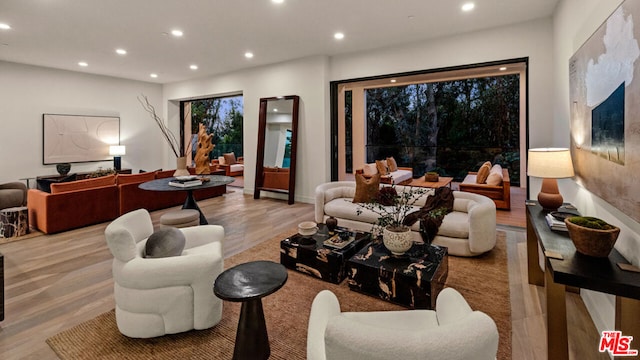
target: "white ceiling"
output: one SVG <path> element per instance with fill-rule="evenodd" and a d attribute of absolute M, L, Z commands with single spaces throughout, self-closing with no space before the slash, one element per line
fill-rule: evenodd
<path fill-rule="evenodd" d="M 515 23 L 551 16 L 559 0 L 475 0 L 476 8 L 466 14 L 459 9 L 464 0 L 285 0 L 283 4 L 275 4 L 268 0 L 0 0 L 0 23 L 9 24 L 13 29 L 0 31 L 0 60 L 161 83 L 168 83 L 315 55 L 329 56 L 408 43 Z M 178 39 L 168 33 L 175 28 L 181 29 L 185 35 Z M 333 33 L 343 31 L 346 37 L 340 41 L 333 39 Z M 116 48 L 125 48 L 129 53 L 122 57 L 114 52 Z M 256 55 L 250 60 L 244 58 L 246 50 Z M 78 66 L 78 61 L 86 61 L 90 66 L 83 68 Z M 189 70 L 189 64 L 198 64 L 199 70 Z M 158 79 L 149 78 L 149 73 L 158 73 Z"/>

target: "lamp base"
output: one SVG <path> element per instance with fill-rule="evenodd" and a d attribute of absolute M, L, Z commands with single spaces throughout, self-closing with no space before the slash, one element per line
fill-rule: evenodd
<path fill-rule="evenodd" d="M 114 169 L 117 171 L 121 170 L 121 157 L 117 156 L 114 156 Z"/>
<path fill-rule="evenodd" d="M 542 186 L 541 190 L 538 195 L 538 201 L 541 207 L 542 206 L 544 210 L 549 211 L 556 211 L 563 203 L 563 198 L 559 192 L 557 181 L 556 179 L 544 178 L 542 182 Z"/>

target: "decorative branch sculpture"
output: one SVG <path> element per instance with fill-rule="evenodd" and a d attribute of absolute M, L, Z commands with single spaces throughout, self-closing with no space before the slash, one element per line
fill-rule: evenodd
<path fill-rule="evenodd" d="M 184 152 L 181 151 L 180 144 L 178 140 L 173 133 L 166 125 L 162 119 L 157 115 L 154 107 L 150 103 L 147 97 L 143 94 L 137 98 L 143 107 L 150 115 L 154 121 L 155 121 L 174 154 L 177 158 L 181 157 L 185 157 L 189 150 L 191 146 L 191 141 L 184 150 Z"/>
<path fill-rule="evenodd" d="M 195 157 L 196 169 L 196 174 L 210 174 L 210 165 L 209 167 L 210 160 L 209 155 L 215 146 L 212 142 L 212 134 L 207 134 L 204 124 L 200 123 L 199 126 L 198 139 L 198 143 Z"/>

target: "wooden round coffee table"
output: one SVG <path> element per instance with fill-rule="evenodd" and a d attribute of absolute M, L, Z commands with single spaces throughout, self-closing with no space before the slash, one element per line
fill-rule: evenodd
<path fill-rule="evenodd" d="M 222 300 L 237 302 L 242 302 L 240 317 L 237 330 L 233 359 L 268 359 L 270 354 L 270 347 L 261 299 L 273 293 L 279 289 L 286 283 L 288 276 L 286 268 L 281 264 L 269 261 L 256 261 L 238 265 L 226 270 L 216 278 L 213 288 L 214 294 Z"/>

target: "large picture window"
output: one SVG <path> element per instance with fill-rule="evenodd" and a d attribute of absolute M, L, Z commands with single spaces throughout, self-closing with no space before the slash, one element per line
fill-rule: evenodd
<path fill-rule="evenodd" d="M 428 171 L 437 171 L 440 175 L 453 177 L 455 181 L 461 181 L 469 171 L 475 171 L 485 161 L 496 162 L 509 170 L 512 186 L 521 186 L 521 154 L 526 143 L 526 116 L 526 60 L 512 63 L 497 64 L 414 74 L 398 75 L 348 81 L 331 85 L 337 87 L 332 93 L 338 98 L 332 101 L 339 108 L 334 112 L 337 134 L 336 151 L 338 155 L 334 165 L 334 174 L 338 180 L 349 180 L 355 171 L 367 163 L 393 156 L 401 167 L 412 167 L 414 177 L 420 177 Z"/>
<path fill-rule="evenodd" d="M 189 146 L 191 155 L 188 163 L 192 163 L 196 153 L 197 145 L 197 135 L 200 123 L 204 124 L 208 134 L 213 134 L 212 142 L 215 146 L 210 155 L 210 159 L 216 159 L 223 154 L 232 152 L 238 157 L 243 156 L 243 100 L 242 95 L 234 95 L 236 96 L 218 97 L 186 101 L 181 103 L 183 137 L 185 146 Z"/>

